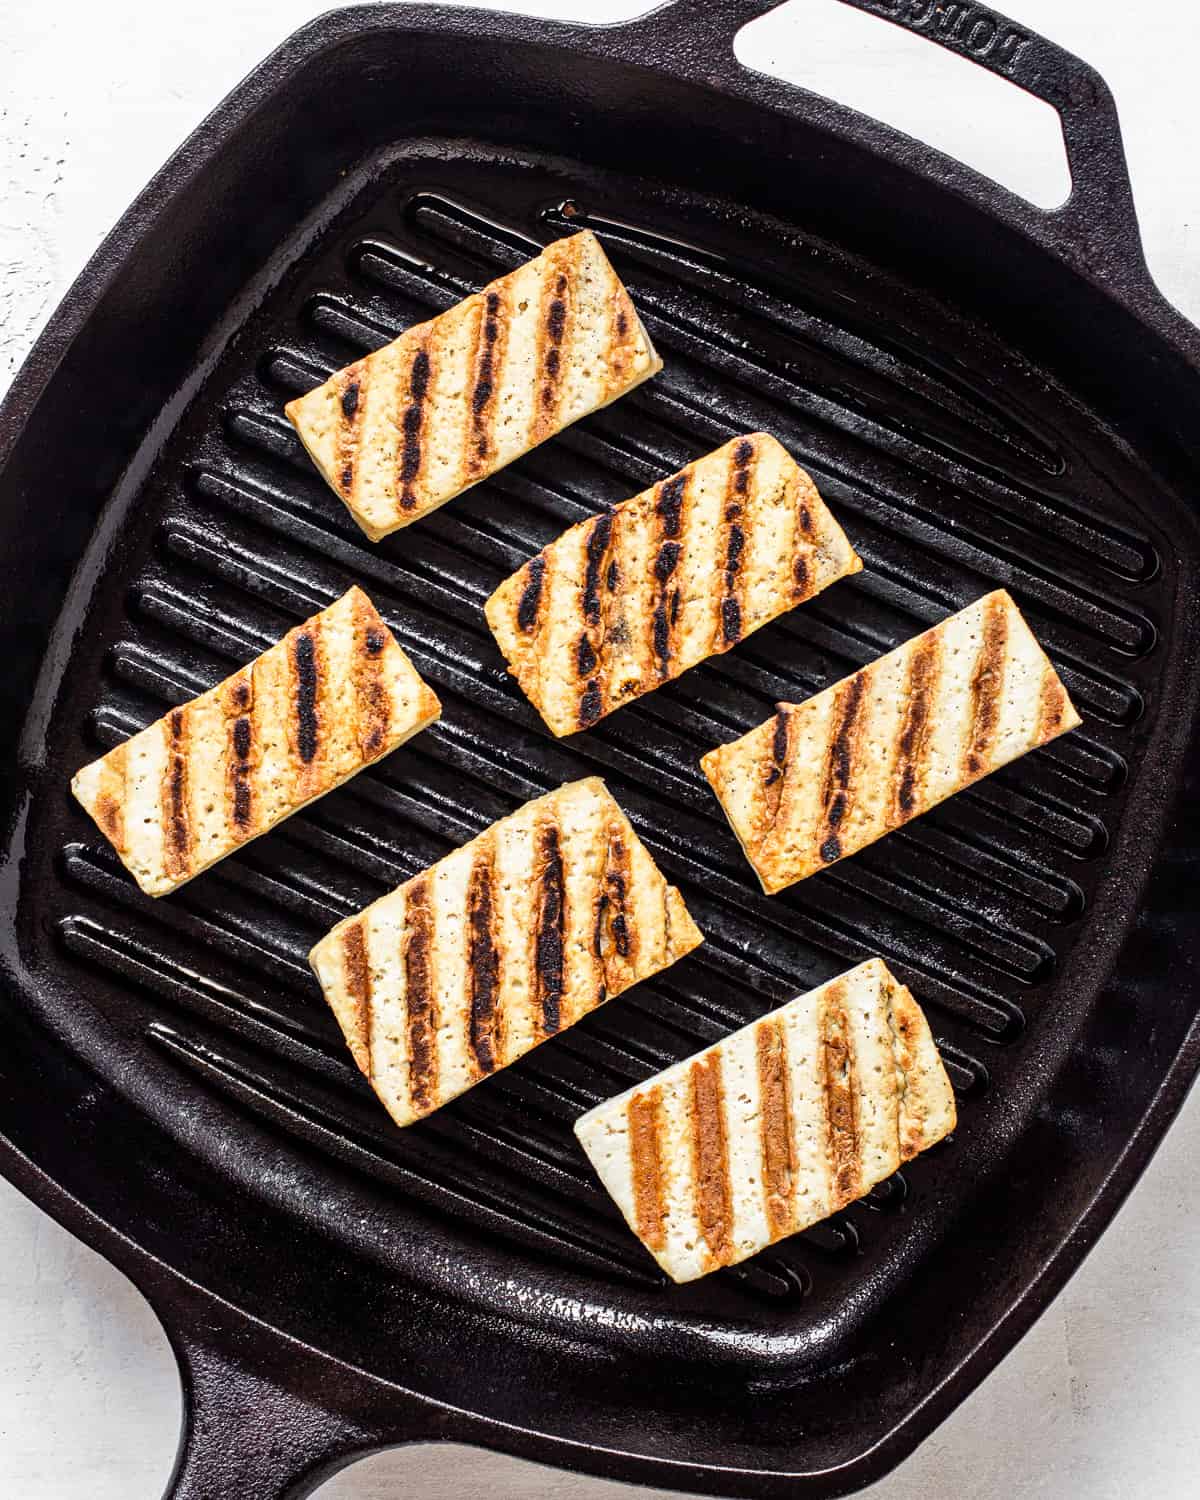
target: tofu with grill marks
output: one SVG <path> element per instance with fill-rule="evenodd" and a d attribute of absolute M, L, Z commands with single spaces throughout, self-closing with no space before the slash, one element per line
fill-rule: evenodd
<path fill-rule="evenodd" d="M 710 1047 L 586 1113 L 575 1124 L 575 1135 L 631 1228 L 671 1279 L 684 1283 L 736 1263 L 844 1208 L 950 1132 L 957 1122 L 954 1096 L 924 1014 L 881 959 L 872 959 L 782 1006 Z"/>
<path fill-rule="evenodd" d="M 361 589 L 355 587 L 219 685 L 176 709 L 74 775 L 71 789 L 144 891 L 153 897 L 168 893 L 391 751 L 439 717 L 440 705 Z"/>
<path fill-rule="evenodd" d="M 358 1064 L 397 1125 L 410 1125 L 570 1025 L 607 1000 L 672 964 L 703 941 L 677 889 L 668 884 L 601 779 L 589 777 L 533 800 L 363 911 L 339 923 L 310 953 L 310 962 Z"/>
<path fill-rule="evenodd" d="M 863 565 L 810 479 L 773 436 L 755 432 L 732 441 L 608 512 L 571 528 L 497 588 L 484 607 L 488 622 L 517 682 L 556 736 L 573 734 L 717 653 L 728 651 L 748 635 Z"/>
<path fill-rule="evenodd" d="M 1008 593 L 999 589 L 800 705 L 779 704 L 775 716 L 735 741 L 705 754 L 700 763 L 765 891 L 772 894 L 859 850 L 995 770 L 1078 726 L 1082 722 L 1055 670 Z"/>
<path fill-rule="evenodd" d="M 431 320 L 406 330 L 395 340 L 333 375 L 316 389 L 289 403 L 284 409 L 318 469 L 373 542 L 421 518 L 586 415 L 617 399 L 663 367 L 626 292 L 593 233 L 584 231 L 552 243 L 540 255 Z"/>

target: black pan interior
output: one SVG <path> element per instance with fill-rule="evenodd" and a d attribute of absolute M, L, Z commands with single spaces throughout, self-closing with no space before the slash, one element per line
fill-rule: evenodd
<path fill-rule="evenodd" d="M 1102 1185 L 1195 1010 L 1155 965 L 1186 919 L 1138 936 L 1137 913 L 1154 860 L 1191 861 L 1177 816 L 1196 698 L 1197 530 L 1179 363 L 1105 293 L 943 188 L 830 139 L 819 120 L 768 129 L 744 106 L 618 63 L 494 43 L 485 59 L 413 38 L 401 62 L 351 38 L 241 127 L 173 224 L 139 251 L 62 370 L 35 462 L 8 472 L 10 556 L 39 596 L 16 610 L 9 735 L 23 722 L 24 785 L 7 963 L 23 1019 L 54 1034 L 96 1079 L 76 1134 L 101 1183 L 132 1164 L 105 1160 L 104 1111 L 132 1106 L 147 1122 L 132 1156 L 154 1213 L 126 1226 L 206 1287 L 384 1379 L 516 1424 L 635 1454 L 756 1469 L 836 1462 L 884 1434 L 994 1325 Z M 703 949 L 417 1127 L 394 1131 L 353 1068 L 303 958 L 325 928 L 541 791 L 591 772 L 603 775 L 708 935 Z M 924 1002 L 960 1099 L 957 1135 L 828 1224 L 697 1286 L 669 1288 L 629 1236 L 573 1143 L 571 1120 L 592 1104 L 867 955 L 881 953 Z M 507 676 L 480 611 L 494 584 L 559 532 L 744 429 L 772 430 L 812 473 L 864 559 L 865 572 L 585 735 L 554 743 Z M 574 228 L 599 233 L 667 363 L 655 381 L 379 547 L 368 544 L 310 466 L 280 412 L 286 400 Z M 698 770 L 697 757 L 1001 584 L 1011 589 L 1065 679 L 1086 724 L 854 859 L 776 898 L 763 898 Z M 246 660 L 355 580 L 367 589 L 445 705 L 440 725 L 172 898 L 143 899 L 65 792 L 75 768 Z M 485 66 L 505 104 L 482 108 L 477 85 Z M 333 85 L 360 79 L 353 113 Z"/>

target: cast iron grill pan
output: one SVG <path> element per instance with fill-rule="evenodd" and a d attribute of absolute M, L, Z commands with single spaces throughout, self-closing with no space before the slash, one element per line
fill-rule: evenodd
<path fill-rule="evenodd" d="M 677 95 L 697 59 L 749 96 L 777 87 L 739 72 L 720 47 L 759 5 L 673 6 L 656 21 L 595 35 L 506 18 L 386 8 L 327 17 L 278 54 L 230 102 L 195 140 L 221 152 L 183 188 L 249 227 L 265 192 L 266 105 L 313 130 L 306 60 L 322 60 L 325 131 L 289 140 L 294 218 L 249 276 L 213 255 L 182 212 L 172 282 L 231 284 L 201 343 L 177 313 L 178 371 L 154 356 L 168 307 L 137 286 L 139 255 L 162 255 L 163 235 L 105 247 L 74 299 L 113 273 L 144 295 L 145 341 L 94 313 L 59 369 L 41 345 L 22 380 L 50 379 L 8 467 L 16 673 L 36 671 L 54 613 L 12 798 L 6 963 L 17 1048 L 5 1087 L 12 1175 L 127 1267 L 155 1300 L 180 1348 L 197 1425 L 172 1492 L 182 1496 L 297 1494 L 354 1449 L 420 1435 L 454 1435 L 623 1476 L 732 1493 L 836 1493 L 874 1478 L 960 1396 L 1029 1318 L 1091 1236 L 1079 1221 L 1155 1102 L 1164 1123 L 1195 1067 L 1186 976 L 1196 940 L 1179 877 L 1196 866 L 1179 807 L 1194 757 L 1196 527 L 1171 411 L 1130 365 L 1094 240 L 1082 270 L 1060 249 L 1036 326 L 1024 315 L 1025 281 L 983 316 L 930 250 L 915 268 L 898 243 L 926 214 L 914 185 L 892 203 L 888 161 L 832 194 L 823 157 L 786 216 L 735 169 L 743 122 L 680 116 Z M 707 934 L 702 949 L 417 1126 L 398 1133 L 356 1071 L 304 959 L 327 928 L 542 791 L 600 773 Z M 747 1263 L 682 1289 L 667 1285 L 593 1178 L 569 1128 L 583 1110 L 864 957 L 880 953 L 925 1004 L 960 1102 L 957 1134 L 842 1214 Z M 504 669 L 481 612 L 494 585 L 556 535 L 744 430 L 773 431 L 811 473 L 863 558 L 866 571 L 584 735 L 553 742 Z M 306 458 L 281 406 L 334 371 L 582 226 L 601 237 L 667 364 L 655 380 L 382 545 L 368 544 Z M 1003 771 L 879 845 L 776 898 L 763 897 L 698 769 L 698 757 L 1002 584 L 1013 592 L 1084 715 L 1084 728 Z M 166 901 L 143 898 L 65 791 L 74 769 L 224 676 L 356 581 L 363 584 L 445 706 L 440 724 Z M 1107 348 L 1130 372 L 1115 407 L 1089 369 L 1072 385 L 1044 342 L 1086 272 L 1110 318 Z M 714 134 L 702 187 L 679 158 L 631 172 L 640 104 L 623 58 L 655 67 L 663 114 Z M 495 70 L 492 132 L 435 96 L 486 58 Z M 767 100 L 751 111 L 763 177 L 806 176 Z M 80 559 L 64 599 L 28 606 L 76 535 Z M 795 131 L 844 127 L 832 105 L 789 93 Z M 868 232 L 835 234 L 850 190 L 879 195 Z M 934 158 L 1001 222 L 1017 201 Z M 127 425 L 136 453 L 113 485 L 89 451 L 121 449 Z M 400 76 L 420 81 L 388 123 L 375 95 Z M 578 90 L 604 96 L 583 128 L 563 105 Z M 1144 326 L 1140 358 L 1163 369 L 1165 333 Z M 869 235 L 908 207 L 891 258 Z M 1088 71 L 1032 37 L 1025 44 L 1077 79 Z M 333 86 L 357 73 L 367 94 L 351 108 Z M 547 141 L 519 101 L 531 88 L 544 107 Z M 1137 248 L 1110 197 L 1111 231 L 1132 256 Z M 56 1195 L 20 1151 L 96 1212 Z M 1167 895 L 1160 911 L 1145 890 L 1155 864 Z M 36 498 L 21 482 L 66 470 Z"/>

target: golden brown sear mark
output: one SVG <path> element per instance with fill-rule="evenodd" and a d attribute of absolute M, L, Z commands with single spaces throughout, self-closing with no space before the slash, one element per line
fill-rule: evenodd
<path fill-rule="evenodd" d="M 629 336 L 634 319 L 632 304 L 624 287 L 617 286 L 612 301 L 612 323 L 610 337 L 610 358 L 604 386 L 605 395 L 624 386 L 626 365 L 632 351 Z"/>
<path fill-rule="evenodd" d="M 345 989 L 353 1005 L 361 1040 L 362 1054 L 358 1061 L 368 1079 L 372 1077 L 371 1031 L 372 1021 L 372 985 L 365 927 L 363 921 L 356 921 L 342 931 L 342 951 Z"/>
<path fill-rule="evenodd" d="M 633 928 L 628 901 L 628 892 L 631 875 L 629 850 L 619 829 L 609 829 L 605 866 L 597 904 L 594 950 L 605 972 L 606 990 L 612 987 L 609 968 L 614 956 L 624 965 L 635 961 L 637 936 Z"/>
<path fill-rule="evenodd" d="M 123 848 L 123 811 L 121 803 L 112 793 L 105 791 L 97 797 L 95 812 L 96 822 L 109 840 L 119 849 Z"/>
<path fill-rule="evenodd" d="M 686 470 L 661 482 L 657 491 L 655 503 L 655 513 L 659 519 L 661 534 L 667 538 L 679 538 L 682 528 L 682 515 L 688 477 Z"/>
<path fill-rule="evenodd" d="M 795 1169 L 788 1087 L 788 1068 L 786 1040 L 781 1024 L 776 1020 L 760 1023 L 755 1032 L 760 1105 L 761 1154 L 765 1209 L 772 1238 L 778 1238 L 790 1233 L 793 1217 L 793 1176 Z"/>
<path fill-rule="evenodd" d="M 358 746 L 366 759 L 374 759 L 385 749 L 391 717 L 391 700 L 383 669 L 383 659 L 387 641 L 387 631 L 364 599 L 356 611 L 354 678 L 355 701 L 354 708 Z"/>
<path fill-rule="evenodd" d="M 717 649 L 726 649 L 740 640 L 743 629 L 743 616 L 741 578 L 742 561 L 745 544 L 745 532 L 742 522 L 755 449 L 752 440 L 743 439 L 732 447 L 724 510 L 724 584 L 720 607 L 721 643 Z"/>
<path fill-rule="evenodd" d="M 998 722 L 1007 648 L 1008 617 L 1003 598 L 991 598 L 988 602 L 983 623 L 983 637 L 970 685 L 970 722 L 965 759 L 966 773 L 973 778 L 985 773 Z"/>
<path fill-rule="evenodd" d="M 803 497 L 807 494 L 804 481 L 800 478 L 797 482 L 797 503 L 795 517 L 795 525 L 798 539 L 802 538 L 809 548 L 804 552 L 794 551 L 792 566 L 792 596 L 795 603 L 802 603 L 817 591 L 817 577 L 812 565 L 811 545 L 813 530 L 813 521 L 811 509 Z"/>
<path fill-rule="evenodd" d="M 661 1086 L 656 1086 L 630 1097 L 627 1114 L 636 1233 L 650 1249 L 661 1252 L 666 1243 L 664 1176 L 661 1153 Z"/>
<path fill-rule="evenodd" d="M 834 732 L 826 762 L 822 793 L 823 815 L 823 833 L 820 844 L 820 856 L 828 864 L 841 857 L 840 829 L 850 805 L 852 794 L 851 786 L 859 719 L 869 671 L 864 669 L 840 686 L 835 695 L 833 712 Z"/>
<path fill-rule="evenodd" d="M 1067 706 L 1067 695 L 1052 666 L 1048 666 L 1043 675 L 1041 684 L 1037 738 L 1039 743 L 1044 743 L 1060 733 Z"/>
<path fill-rule="evenodd" d="M 171 876 L 185 875 L 191 865 L 191 846 L 188 807 L 188 754 L 187 709 L 178 707 L 169 713 L 166 719 L 168 746 L 161 798 L 164 811 L 165 854 L 164 865 Z"/>
<path fill-rule="evenodd" d="M 732 486 L 734 494 L 742 500 L 748 492 L 750 480 L 750 467 L 755 451 L 753 440 L 746 438 L 741 440 L 735 445 L 732 456 L 733 475 Z"/>
<path fill-rule="evenodd" d="M 526 582 L 519 600 L 517 612 L 517 626 L 522 632 L 529 633 L 537 623 L 542 599 L 546 569 L 546 559 L 544 555 L 537 555 L 526 566 Z"/>
<path fill-rule="evenodd" d="M 310 627 L 296 631 L 292 643 L 295 691 L 294 710 L 296 724 L 295 737 L 297 752 L 302 762 L 307 765 L 313 762 L 317 754 L 319 739 L 319 722 L 317 708 L 319 689 L 319 668 L 314 628 Z"/>
<path fill-rule="evenodd" d="M 502 297 L 499 291 L 491 290 L 486 293 L 481 314 L 475 361 L 475 378 L 471 393 L 471 417 L 473 429 L 473 451 L 468 455 L 470 472 L 477 473 L 483 467 L 490 453 L 492 442 L 491 418 L 503 345 L 501 336 L 505 323 L 502 313 Z"/>
<path fill-rule="evenodd" d="M 598 681 L 594 678 L 587 681 L 580 698 L 578 712 L 578 722 L 581 729 L 588 728 L 598 720 L 603 711 L 603 700 Z"/>
<path fill-rule="evenodd" d="M 898 741 L 896 765 L 892 780 L 893 798 L 890 822 L 894 825 L 913 817 L 918 810 L 918 795 L 925 756 L 932 731 L 932 711 L 937 695 L 937 687 L 940 670 L 940 641 L 935 635 L 919 641 L 907 662 L 904 716 Z"/>
<path fill-rule="evenodd" d="M 582 589 L 581 604 L 584 618 L 589 625 L 598 625 L 601 619 L 600 581 L 604 562 L 611 544 L 613 527 L 613 517 L 611 513 L 605 513 L 595 518 L 590 527 L 585 548 L 585 575 Z"/>
<path fill-rule="evenodd" d="M 778 821 L 788 759 L 791 711 L 786 704 L 778 704 L 765 760 L 761 769 L 761 809 L 757 821 L 755 837 L 756 847 L 760 847 L 773 831 Z"/>
<path fill-rule="evenodd" d="M 844 988 L 840 980 L 828 988 L 822 1004 L 820 1023 L 821 1063 L 823 1074 L 828 1149 L 834 1188 L 834 1207 L 841 1207 L 858 1196 L 861 1179 L 861 1166 L 857 1111 L 858 1088 L 853 1040 L 845 1007 Z"/>
<path fill-rule="evenodd" d="M 553 290 L 546 303 L 541 339 L 542 351 L 542 377 L 539 400 L 539 409 L 535 419 L 537 431 L 546 432 L 552 423 L 559 397 L 559 383 L 562 361 L 562 348 L 566 336 L 568 313 L 568 275 L 560 270 L 555 279 Z"/>
<path fill-rule="evenodd" d="M 564 981 L 565 881 L 559 831 L 556 823 L 546 822 L 539 831 L 537 848 L 540 872 L 537 882 L 537 924 L 535 940 L 535 973 L 537 997 L 541 1012 L 541 1029 L 547 1037 L 560 1030 L 563 1022 L 562 1003 Z"/>
<path fill-rule="evenodd" d="M 491 840 L 485 839 L 478 845 L 468 883 L 467 904 L 468 950 L 468 980 L 470 992 L 469 1033 L 470 1046 L 479 1071 L 484 1074 L 492 1073 L 497 1065 L 497 1024 L 496 1005 L 499 986 L 500 961 L 495 939 L 495 916 L 493 898 L 493 849 Z"/>
<path fill-rule="evenodd" d="M 225 686 L 221 704 L 226 717 L 228 739 L 225 756 L 226 774 L 226 824 L 239 841 L 250 836 L 254 813 L 253 794 L 255 743 L 253 713 L 252 668 L 248 667 L 243 674 L 230 680 Z"/>
<path fill-rule="evenodd" d="M 424 404 L 428 391 L 431 372 L 431 361 L 427 346 L 423 345 L 415 351 L 410 369 L 407 402 L 401 420 L 402 439 L 399 478 L 400 491 L 399 502 L 402 509 L 412 510 L 418 501 L 413 487 L 422 470 L 422 429 L 424 418 Z"/>
<path fill-rule="evenodd" d="M 586 629 L 577 643 L 576 668 L 583 685 L 577 715 L 579 728 L 588 728 L 603 714 L 604 702 L 599 680 L 594 676 L 606 643 L 605 604 L 602 583 L 606 575 L 610 577 L 616 561 L 608 562 L 613 542 L 614 518 L 610 512 L 595 518 L 588 531 L 585 547 L 585 572 L 579 601 Z"/>
<path fill-rule="evenodd" d="M 721 1061 L 719 1053 L 711 1050 L 693 1062 L 689 1071 L 694 1172 L 699 1227 L 707 1245 L 710 1265 L 725 1265 L 733 1258 L 731 1190 L 724 1113 Z"/>
<path fill-rule="evenodd" d="M 126 850 L 124 809 L 126 790 L 127 745 L 120 745 L 110 752 L 102 777 L 101 789 L 97 798 L 94 816 L 99 826 L 120 854 Z"/>
<path fill-rule="evenodd" d="M 343 497 L 348 497 L 353 493 L 360 424 L 358 420 L 363 400 L 363 390 L 367 377 L 367 366 L 356 363 L 343 372 L 339 403 L 342 419 L 336 435 L 338 457 L 337 461 L 339 484 Z"/>
<path fill-rule="evenodd" d="M 425 1114 L 437 1106 L 438 1065 L 436 1036 L 438 1019 L 431 969 L 433 919 L 430 903 L 429 878 L 422 877 L 411 884 L 406 895 L 402 944 L 409 1055 L 409 1093 L 414 1111 Z"/>
<path fill-rule="evenodd" d="M 250 759 L 253 741 L 251 720 L 243 715 L 234 720 L 231 729 L 231 745 L 230 768 L 232 791 L 232 820 L 238 831 L 244 831 L 249 827 L 252 813 L 252 790 L 250 776 Z"/>
<path fill-rule="evenodd" d="M 909 999 L 898 992 L 896 985 L 888 984 L 885 999 L 888 1011 L 888 1022 L 892 1037 L 892 1050 L 897 1070 L 901 1076 L 896 1112 L 898 1154 L 902 1162 L 909 1160 L 924 1148 L 924 1122 L 919 1118 L 915 1118 L 905 1107 L 908 1075 L 916 1066 L 915 1042 Z"/>
<path fill-rule="evenodd" d="M 660 678 L 666 678 L 670 669 L 672 628 L 677 620 L 680 602 L 679 590 L 671 585 L 681 552 L 681 538 L 684 528 L 683 515 L 688 478 L 685 471 L 662 482 L 657 489 L 654 508 L 659 539 L 652 566 L 656 586 L 657 598 L 652 614 L 652 644 Z"/>

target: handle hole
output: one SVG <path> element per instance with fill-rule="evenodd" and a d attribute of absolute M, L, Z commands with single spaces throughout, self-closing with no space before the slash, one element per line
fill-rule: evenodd
<path fill-rule="evenodd" d="M 859 111 L 924 142 L 984 174 L 1045 210 L 1061 207 L 1072 186 L 1058 114 L 1050 105 L 975 63 L 942 48 L 926 36 L 913 33 L 835 0 L 792 0 L 743 26 L 734 42 L 735 55 L 744 66 L 787 81 Z"/>

